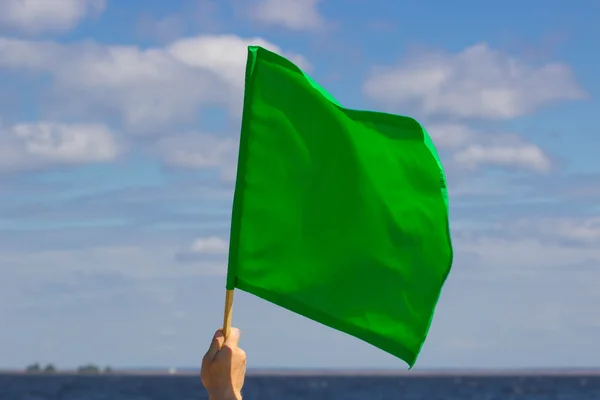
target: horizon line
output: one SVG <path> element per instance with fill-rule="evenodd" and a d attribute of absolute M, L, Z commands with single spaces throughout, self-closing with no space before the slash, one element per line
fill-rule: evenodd
<path fill-rule="evenodd" d="M 435 377 L 484 376 L 521 376 L 525 375 L 534 376 L 600 376 L 600 367 L 555 367 L 511 368 L 461 368 L 449 367 L 414 369 L 372 368 L 327 368 L 267 367 L 269 368 L 256 368 L 248 369 L 246 376 L 374 376 Z M 94 376 L 98 375 L 155 376 L 189 376 L 198 375 L 201 367 L 193 367 L 110 367 L 110 372 L 105 372 L 102 367 L 96 372 L 89 373 L 80 372 L 75 368 L 57 369 L 53 372 L 27 372 L 25 368 L 0 368 L 0 375 L 77 375 Z"/>

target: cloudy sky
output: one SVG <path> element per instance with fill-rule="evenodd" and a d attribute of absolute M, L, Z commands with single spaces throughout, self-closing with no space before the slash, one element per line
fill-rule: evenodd
<path fill-rule="evenodd" d="M 600 53 L 593 51 L 600 36 L 600 4 L 595 0 L 579 0 L 564 8 L 559 1 L 506 1 L 272 0 L 179 0 L 175 1 L 59 0 L 1 0 L 0 11 L 0 366 L 17 368 L 36 361 L 70 367 L 89 362 L 118 366 L 196 366 L 222 319 L 225 265 L 240 119 L 246 45 L 260 44 L 299 62 L 346 107 L 376 109 L 415 116 L 426 126 L 440 151 L 448 173 L 456 260 L 417 368 L 599 367 L 600 361 L 600 182 L 598 110 Z M 325 367 L 406 368 L 402 362 L 362 342 L 282 310 L 244 293 L 237 293 L 233 321 L 242 331 L 250 367 Z"/>

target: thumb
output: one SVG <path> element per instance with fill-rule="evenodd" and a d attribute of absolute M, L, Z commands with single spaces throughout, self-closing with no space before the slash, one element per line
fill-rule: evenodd
<path fill-rule="evenodd" d="M 223 334 L 222 330 L 218 330 L 215 334 L 212 341 L 208 351 L 207 352 L 205 356 L 206 359 L 211 361 L 215 358 L 216 354 L 220 351 L 222 347 L 225 342 L 225 338 Z"/>
<path fill-rule="evenodd" d="M 240 330 L 236 328 L 231 328 L 229 334 L 224 343 L 224 345 L 230 348 L 237 348 L 239 343 L 240 337 Z"/>

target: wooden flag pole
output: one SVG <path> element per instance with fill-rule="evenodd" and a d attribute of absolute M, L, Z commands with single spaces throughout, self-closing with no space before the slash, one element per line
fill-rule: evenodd
<path fill-rule="evenodd" d="M 223 328 L 223 334 L 226 339 L 229 335 L 231 328 L 232 309 L 234 294 L 234 290 L 226 290 L 226 296 L 224 313 Z"/>

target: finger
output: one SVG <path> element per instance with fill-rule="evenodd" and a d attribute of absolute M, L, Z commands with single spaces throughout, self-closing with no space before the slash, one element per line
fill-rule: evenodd
<path fill-rule="evenodd" d="M 223 344 L 231 348 L 235 348 L 238 347 L 239 342 L 240 338 L 240 330 L 236 328 L 231 328 L 231 329 L 228 336 Z"/>
<path fill-rule="evenodd" d="M 218 330 L 215 334 L 212 341 L 208 351 L 207 352 L 205 356 L 205 358 L 209 360 L 213 360 L 216 355 L 222 347 L 225 342 L 225 338 L 223 334 L 222 330 Z"/>

